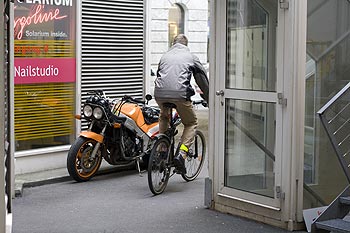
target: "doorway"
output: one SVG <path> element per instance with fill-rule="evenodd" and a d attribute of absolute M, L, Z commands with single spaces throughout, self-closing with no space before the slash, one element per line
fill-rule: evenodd
<path fill-rule="evenodd" d="M 226 6 L 220 8 L 225 11 L 217 15 L 223 15 L 225 23 L 225 34 L 218 38 L 217 44 L 223 44 L 217 50 L 217 57 L 223 59 L 220 63 L 224 65 L 224 71 L 216 81 L 216 87 L 215 110 L 221 123 L 217 129 L 217 134 L 220 138 L 218 147 L 220 156 L 219 163 L 220 170 L 219 179 L 219 196 L 230 197 L 240 199 L 276 210 L 280 210 L 281 185 L 282 115 L 283 108 L 286 107 L 282 92 L 283 76 L 277 77 L 277 40 L 278 2 L 268 0 L 251 0 L 247 1 L 233 0 L 226 0 Z"/>

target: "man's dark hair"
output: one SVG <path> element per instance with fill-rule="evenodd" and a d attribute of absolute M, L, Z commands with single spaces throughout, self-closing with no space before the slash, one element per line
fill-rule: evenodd
<path fill-rule="evenodd" d="M 182 44 L 186 46 L 188 45 L 188 41 L 187 37 L 183 34 L 180 34 L 176 36 L 173 41 L 173 45 L 177 43 L 178 43 Z"/>

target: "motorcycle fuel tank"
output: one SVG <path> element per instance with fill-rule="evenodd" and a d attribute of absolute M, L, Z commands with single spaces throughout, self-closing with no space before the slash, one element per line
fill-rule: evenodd
<path fill-rule="evenodd" d="M 142 112 L 141 108 L 136 104 L 131 103 L 127 103 L 123 105 L 121 111 L 123 114 L 129 117 L 136 122 L 136 124 L 140 127 L 145 124 L 145 121 Z"/>

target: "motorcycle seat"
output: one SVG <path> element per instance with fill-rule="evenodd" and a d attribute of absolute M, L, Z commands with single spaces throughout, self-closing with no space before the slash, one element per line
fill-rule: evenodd
<path fill-rule="evenodd" d="M 146 107 L 143 107 L 142 111 L 144 118 L 145 121 L 148 125 L 159 121 L 159 116 L 160 110 L 157 108 L 153 107 L 149 107 L 145 106 Z"/>

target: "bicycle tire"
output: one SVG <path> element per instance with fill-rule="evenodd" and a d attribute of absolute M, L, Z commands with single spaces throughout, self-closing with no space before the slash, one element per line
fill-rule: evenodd
<path fill-rule="evenodd" d="M 206 157 L 206 144 L 204 134 L 200 131 L 196 130 L 195 138 L 194 142 L 189 149 L 189 152 L 187 157 L 185 160 L 186 174 L 181 174 L 183 179 L 188 182 L 193 180 L 197 178 L 201 171 Z"/>
<path fill-rule="evenodd" d="M 151 191 L 154 195 L 158 195 L 162 193 L 165 189 L 167 185 L 170 175 L 169 157 L 170 155 L 170 142 L 167 138 L 163 137 L 158 139 L 155 143 L 152 149 L 149 160 L 148 169 L 148 184 Z"/>

